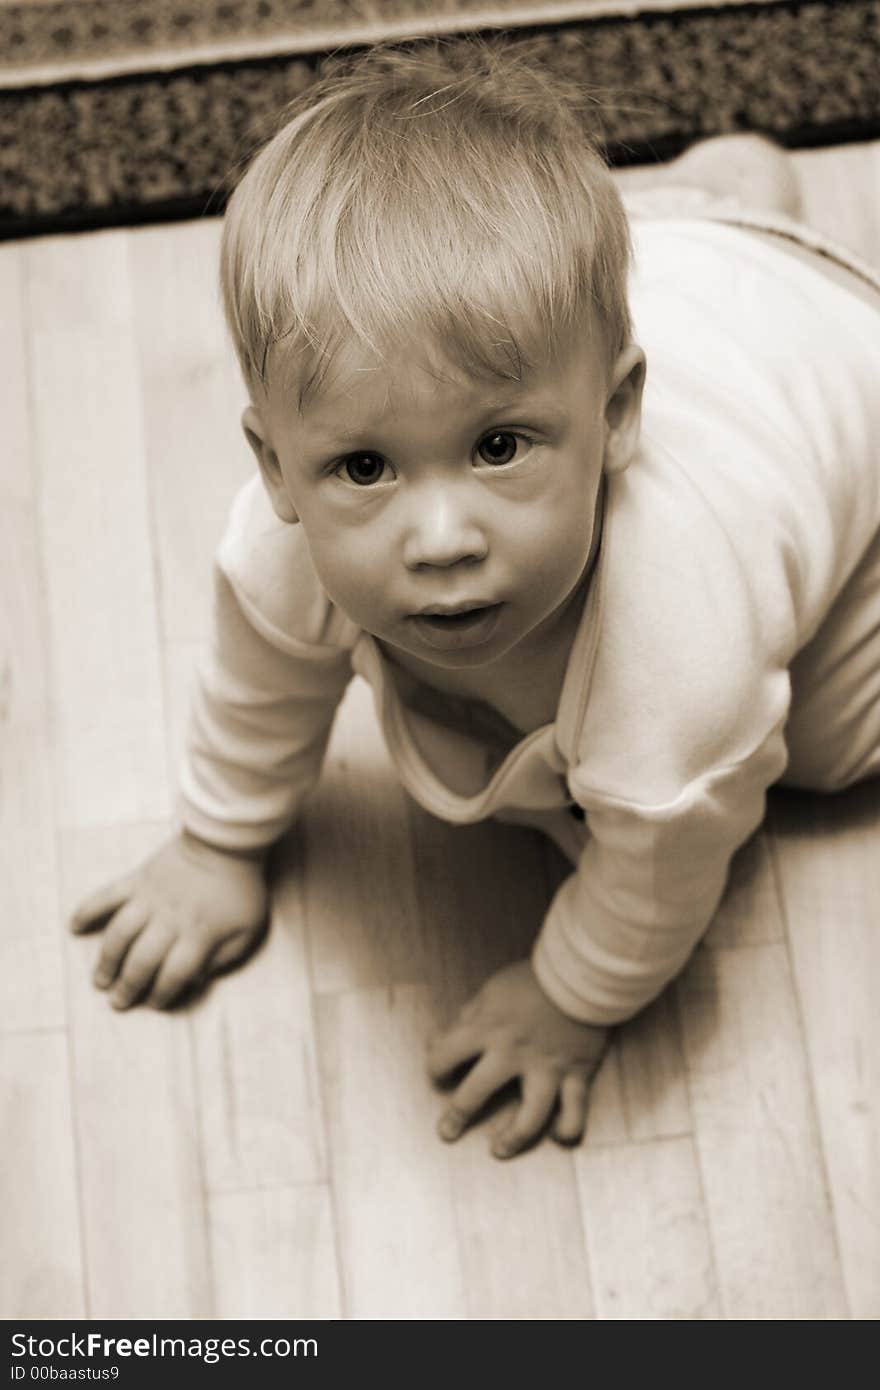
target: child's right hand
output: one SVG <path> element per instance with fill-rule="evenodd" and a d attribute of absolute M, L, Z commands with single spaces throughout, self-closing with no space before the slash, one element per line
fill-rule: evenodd
<path fill-rule="evenodd" d="M 98 988 L 110 990 L 110 1005 L 121 1010 L 139 1001 L 161 1008 L 169 1006 L 184 992 L 218 970 L 244 959 L 264 933 L 268 899 L 263 855 L 250 856 L 216 849 L 182 831 L 163 845 L 134 872 L 99 889 L 79 906 L 70 923 L 76 935 L 104 926 L 105 934 L 93 981 Z"/>

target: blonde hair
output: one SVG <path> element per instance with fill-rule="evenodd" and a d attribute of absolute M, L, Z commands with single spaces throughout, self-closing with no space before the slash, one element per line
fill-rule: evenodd
<path fill-rule="evenodd" d="M 632 333 L 626 296 L 631 240 L 620 197 L 587 129 L 590 102 L 576 86 L 534 66 L 526 45 L 461 39 L 407 50 L 381 48 L 317 82 L 288 107 L 280 130 L 252 161 L 229 203 L 223 235 L 221 273 L 226 315 L 246 383 L 253 395 L 267 388 L 270 354 L 281 342 L 296 354 L 300 399 L 320 381 L 340 344 L 354 341 L 379 356 L 409 340 L 442 344 L 445 356 L 471 371 L 519 379 L 528 362 L 551 353 L 564 334 L 598 320 L 612 361 Z"/>

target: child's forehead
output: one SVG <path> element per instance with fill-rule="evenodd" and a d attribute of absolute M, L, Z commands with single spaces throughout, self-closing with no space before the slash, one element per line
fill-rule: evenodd
<path fill-rule="evenodd" d="M 565 375 L 574 358 L 582 359 L 586 334 L 560 336 L 553 344 L 533 342 L 528 356 L 523 352 L 511 353 L 506 344 L 499 347 L 497 365 L 488 353 L 486 362 L 477 362 L 457 350 L 457 344 L 424 338 L 402 338 L 399 343 L 382 351 L 351 343 L 341 346 L 319 367 L 304 354 L 288 354 L 293 359 L 278 365 L 275 399 L 284 411 L 314 418 L 361 407 L 364 411 L 381 413 L 424 403 L 447 402 L 450 408 L 465 408 L 472 403 L 490 408 L 540 392 L 552 394 L 554 383 Z"/>
<path fill-rule="evenodd" d="M 305 406 L 319 412 L 362 403 L 365 408 L 392 409 L 396 406 L 417 406 L 421 403 L 440 401 L 463 403 L 473 398 L 483 399 L 522 389 L 529 372 L 523 373 L 523 380 L 507 380 L 498 375 L 474 371 L 472 367 L 433 347 L 402 345 L 400 349 L 381 357 L 370 353 L 347 352 L 339 355 Z"/>

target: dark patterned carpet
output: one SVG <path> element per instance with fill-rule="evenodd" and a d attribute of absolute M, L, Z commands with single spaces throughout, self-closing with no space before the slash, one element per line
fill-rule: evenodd
<path fill-rule="evenodd" d="M 147 24 L 167 26 L 162 49 L 145 40 L 140 64 L 127 53 L 106 74 L 51 67 L 75 35 L 63 28 L 62 5 L 8 5 L 0 13 L 0 238 L 185 217 L 221 210 L 237 166 L 270 133 L 280 107 L 321 71 L 330 44 L 308 53 L 302 36 L 271 28 L 273 0 L 253 0 L 250 12 L 276 34 L 274 45 L 261 36 L 233 57 L 241 5 L 212 4 L 214 48 L 187 62 L 187 45 L 170 43 L 196 5 L 157 4 Z M 518 27 L 515 33 L 534 42 L 536 61 L 577 76 L 601 98 L 601 134 L 611 161 L 622 164 L 669 158 L 699 137 L 728 131 L 759 130 L 792 147 L 880 137 L 880 0 L 781 0 L 763 4 L 720 4 Z M 70 8 L 89 18 L 95 52 L 114 52 L 111 18 L 125 6 L 81 2 Z M 31 55 L 44 38 L 43 69 L 12 66 L 16 51 Z M 56 11 L 54 39 L 45 28 Z M 23 32 L 24 20 L 45 29 Z M 321 28 L 311 30 L 314 42 L 323 41 Z M 311 16 L 327 15 L 316 3 Z"/>

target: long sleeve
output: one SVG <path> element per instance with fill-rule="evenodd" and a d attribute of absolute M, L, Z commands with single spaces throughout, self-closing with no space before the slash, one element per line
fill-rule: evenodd
<path fill-rule="evenodd" d="M 222 848 L 249 849 L 267 846 L 282 835 L 296 817 L 301 802 L 318 777 L 335 711 L 351 675 L 350 650 L 312 573 L 299 528 L 280 528 L 251 486 L 239 497 L 216 565 L 211 643 L 199 666 L 180 781 L 180 816 L 187 830 Z"/>
<path fill-rule="evenodd" d="M 641 806 L 609 801 L 585 813 L 589 835 L 576 870 L 563 882 L 550 907 L 533 953 L 533 966 L 543 989 L 564 1012 L 585 1022 L 609 1024 L 626 1020 L 649 1003 L 681 969 L 710 922 L 724 890 L 731 856 L 763 820 L 766 788 L 781 775 L 786 757 L 781 721 L 753 753 L 737 765 L 723 768 L 691 784 L 669 805 Z"/>

